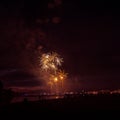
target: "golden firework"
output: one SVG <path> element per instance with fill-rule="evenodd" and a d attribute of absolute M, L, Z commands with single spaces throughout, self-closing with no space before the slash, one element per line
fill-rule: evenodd
<path fill-rule="evenodd" d="M 59 54 L 58 54 L 55 52 L 50 52 L 52 53 L 48 53 L 42 54 L 41 58 L 40 63 L 42 70 L 49 71 L 47 70 L 51 70 L 55 71 L 59 68 L 57 67 L 62 65 L 61 64 L 63 61 Z"/>
<path fill-rule="evenodd" d="M 59 77 L 59 79 L 61 79 L 62 80 L 67 78 L 68 73 L 67 72 L 66 74 L 64 70 L 59 70 L 57 73 Z"/>

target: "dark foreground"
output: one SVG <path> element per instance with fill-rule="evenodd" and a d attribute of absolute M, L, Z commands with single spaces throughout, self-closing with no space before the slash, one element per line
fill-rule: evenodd
<path fill-rule="evenodd" d="M 110 96 L 105 95 L 107 96 L 85 96 L 69 98 L 70 97 L 59 99 L 46 100 L 32 101 L 32 102 L 25 100 L 22 102 L 18 103 L 14 103 L 2 106 L 0 109 L 0 115 L 3 115 L 4 119 L 6 117 L 13 117 L 17 116 L 16 119 L 17 120 L 17 118 L 23 117 L 32 118 L 30 117 L 38 118 L 59 119 L 63 117 L 67 117 L 68 118 L 72 117 L 77 118 L 92 118 L 96 117 L 96 120 L 103 117 L 104 116 L 109 117 L 107 118 L 111 117 L 115 119 L 120 119 L 120 96 Z"/>

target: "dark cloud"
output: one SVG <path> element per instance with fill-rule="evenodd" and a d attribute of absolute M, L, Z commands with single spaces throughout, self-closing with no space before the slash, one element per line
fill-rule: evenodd
<path fill-rule="evenodd" d="M 34 75 L 33 74 L 26 71 L 20 70 L 15 70 L 17 71 L 11 70 L 7 71 L 7 70 L 3 72 L 5 73 L 0 75 L 2 76 L 0 78 L 3 82 L 6 88 L 7 87 L 31 87 L 38 86 L 42 86 L 43 84 L 42 80 L 38 79 L 38 77 Z M 2 74 L 2 71 L 1 72 Z"/>

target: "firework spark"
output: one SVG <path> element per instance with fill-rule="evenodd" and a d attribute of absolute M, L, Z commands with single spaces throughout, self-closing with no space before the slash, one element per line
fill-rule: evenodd
<path fill-rule="evenodd" d="M 46 53 L 42 54 L 41 58 L 40 63 L 42 70 L 49 71 L 47 70 L 52 71 L 50 70 L 54 71 L 53 70 L 55 71 L 59 68 L 57 67 L 62 65 L 61 64 L 63 61 L 61 57 L 59 56 L 60 55 L 55 52 L 51 52 L 53 53 Z"/>
<path fill-rule="evenodd" d="M 66 72 L 63 70 L 59 70 L 57 74 L 58 74 L 59 78 L 62 80 L 67 78 L 68 73 L 64 73 Z"/>

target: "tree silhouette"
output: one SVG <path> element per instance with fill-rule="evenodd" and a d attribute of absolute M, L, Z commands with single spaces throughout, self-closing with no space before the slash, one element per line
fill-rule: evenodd
<path fill-rule="evenodd" d="M 0 105 L 4 104 L 2 105 L 10 103 L 13 98 L 15 94 L 13 90 L 12 92 L 12 89 L 3 89 L 3 84 L 1 80 L 0 81 Z"/>
<path fill-rule="evenodd" d="M 3 84 L 1 80 L 0 81 L 0 94 L 3 89 Z"/>
<path fill-rule="evenodd" d="M 1 80 L 0 81 L 0 104 L 2 102 L 3 90 L 3 84 Z"/>

